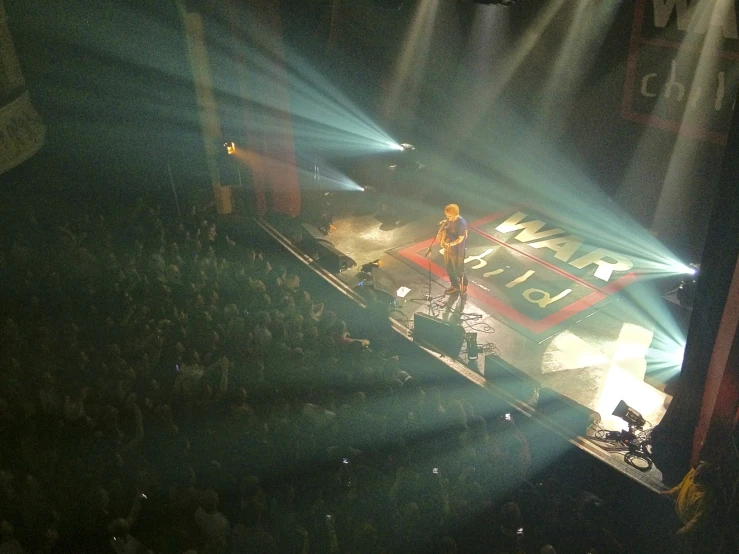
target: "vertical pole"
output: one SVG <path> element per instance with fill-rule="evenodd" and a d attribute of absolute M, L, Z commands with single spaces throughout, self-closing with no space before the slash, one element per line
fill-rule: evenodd
<path fill-rule="evenodd" d="M 218 164 L 218 159 L 223 142 L 221 129 L 211 75 L 208 57 L 204 23 L 200 13 L 188 11 L 184 2 L 179 1 L 178 6 L 185 30 L 189 59 L 195 85 L 196 97 L 198 102 L 200 121 L 205 145 L 206 161 L 209 172 L 215 202 L 219 213 L 230 213 L 230 208 L 224 201 L 224 194 Z"/>
<path fill-rule="evenodd" d="M 685 354 L 677 390 L 661 422 L 652 431 L 653 458 L 660 469 L 666 483 L 673 469 L 676 475 L 670 481 L 678 481 L 701 454 L 710 455 L 712 461 L 719 461 L 722 455 L 730 454 L 731 441 L 726 440 L 734 426 L 738 392 L 735 388 L 737 381 L 731 372 L 736 372 L 736 366 L 728 362 L 736 360 L 737 322 L 739 318 L 739 302 L 736 297 L 739 278 L 739 113 L 735 112 L 732 120 L 708 230 L 703 251 L 697 289 L 686 343 Z"/>
<path fill-rule="evenodd" d="M 250 0 L 249 5 L 252 10 L 253 17 L 250 21 L 250 28 L 256 40 L 256 48 L 270 52 L 272 78 L 271 89 L 267 92 L 261 90 L 255 91 L 254 99 L 258 102 L 266 101 L 265 94 L 269 94 L 269 103 L 277 108 L 273 132 L 267 137 L 262 136 L 262 143 L 258 153 L 262 156 L 266 179 L 270 194 L 270 208 L 273 212 L 293 217 L 299 216 L 301 207 L 301 195 L 293 132 L 286 47 L 284 43 L 279 0 Z"/>
<path fill-rule="evenodd" d="M 246 6 L 236 7 L 237 2 L 233 0 L 225 0 L 227 18 L 230 22 L 232 53 L 242 106 L 241 115 L 236 121 L 243 131 L 238 135 L 245 145 L 241 152 L 246 154 L 243 159 L 251 173 L 249 198 L 255 214 L 260 217 L 266 214 L 271 200 L 268 193 L 269 182 L 267 173 L 260 157 L 264 150 L 263 134 L 260 130 L 259 122 L 262 115 L 259 109 L 254 106 L 259 104 L 256 100 L 258 87 L 255 86 L 247 47 L 248 41 L 246 37 L 249 27 L 249 14 Z"/>
<path fill-rule="evenodd" d="M 328 41 L 328 50 L 335 46 L 335 43 L 337 39 L 340 11 L 340 0 L 333 0 L 332 4 L 330 22 L 329 36 Z"/>
<path fill-rule="evenodd" d="M 167 161 L 167 168 L 170 181 L 175 201 L 178 217 L 179 218 L 181 217 L 180 206 L 179 207 L 178 197 L 171 169 L 170 163 L 171 162 Z"/>
<path fill-rule="evenodd" d="M 21 163 L 36 153 L 44 145 L 46 128 L 31 102 L 12 39 L 3 1 L 0 0 L 0 145 L 0 174 Z"/>

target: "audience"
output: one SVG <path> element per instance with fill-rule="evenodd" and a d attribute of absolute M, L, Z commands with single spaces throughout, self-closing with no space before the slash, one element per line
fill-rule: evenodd
<path fill-rule="evenodd" d="M 682 481 L 673 488 L 662 493 L 674 501 L 675 505 L 675 511 L 682 525 L 677 531 L 678 545 L 685 551 L 703 552 L 707 553 L 716 551 L 720 540 L 720 533 L 718 528 L 720 496 L 718 489 L 718 471 L 715 465 L 707 462 L 701 461 L 685 475 Z"/>
<path fill-rule="evenodd" d="M 392 336 L 352 337 L 328 298 L 316 303 L 295 274 L 221 230 L 195 209 L 184 219 L 171 221 L 143 198 L 129 212 L 77 214 L 70 206 L 56 226 L 41 226 L 34 215 L 1 245 L 0 270 L 7 295 L 2 309 L 0 395 L 0 553 L 185 553 L 212 554 L 333 552 L 351 554 L 517 552 L 554 552 L 568 532 L 561 527 L 571 514 L 561 488 L 528 484 L 531 456 L 525 436 L 506 418 L 485 419 L 455 393 L 428 384 L 394 352 Z M 580 530 L 587 511 L 581 510 L 571 528 Z"/>

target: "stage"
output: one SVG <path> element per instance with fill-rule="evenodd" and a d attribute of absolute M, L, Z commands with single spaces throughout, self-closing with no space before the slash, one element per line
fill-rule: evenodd
<path fill-rule="evenodd" d="M 358 292 L 368 286 L 391 303 L 391 317 L 411 332 L 416 312 L 463 327 L 465 333 L 475 333 L 479 352 L 477 361 L 469 360 L 468 341 L 464 341 L 458 354 L 446 353 L 484 377 L 486 356 L 497 356 L 527 376 L 600 416 L 600 429 L 621 431 L 627 427 L 625 421 L 611 414 L 621 399 L 644 415 L 648 429 L 660 422 L 671 399 L 659 377 L 649 373 L 647 354 L 655 329 L 633 307 L 629 292 L 643 285 L 638 265 L 605 248 L 587 248 L 588 240 L 570 233 L 565 222 L 547 222 L 532 210 L 514 206 L 496 207 L 495 211 L 478 213 L 461 208 L 469 224 L 469 237 L 465 267 L 469 282 L 467 297 L 443 295 L 448 286 L 441 247 L 432 241 L 443 215 L 443 204 L 434 209 L 414 203 L 412 212 L 403 210 L 403 201 L 393 208 L 382 202 L 370 202 L 355 195 L 343 195 L 332 199 L 333 227 L 326 237 L 337 250 L 356 261 L 356 267 L 339 273 L 338 278 Z"/>

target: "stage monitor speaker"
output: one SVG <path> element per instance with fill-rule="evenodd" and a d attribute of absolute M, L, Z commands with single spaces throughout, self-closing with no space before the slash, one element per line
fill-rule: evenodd
<path fill-rule="evenodd" d="M 520 401 L 536 409 L 539 398 L 540 383 L 536 380 L 499 357 L 492 355 L 485 356 L 484 371 L 484 375 L 485 379 Z"/>
<path fill-rule="evenodd" d="M 371 268 L 371 277 L 367 272 L 357 274 L 366 277 L 358 282 L 359 294 L 364 296 L 361 287 L 371 289 L 374 293 L 374 298 L 390 308 L 390 306 L 395 307 L 397 294 L 397 287 L 393 278 L 388 274 L 377 267 Z"/>
<path fill-rule="evenodd" d="M 396 298 L 398 287 L 394 279 L 390 274 L 378 267 L 372 267 L 372 280 L 375 290 L 380 291 L 388 295 L 392 298 Z"/>
<path fill-rule="evenodd" d="M 458 357 L 465 338 L 465 333 L 463 327 L 458 324 L 451 324 L 419 312 L 415 312 L 414 318 L 413 340 L 427 347 L 453 357 Z"/>
<path fill-rule="evenodd" d="M 357 266 L 356 262 L 352 258 L 341 252 L 313 225 L 306 223 L 302 223 L 302 234 L 300 246 L 304 253 L 315 259 L 319 265 L 328 271 L 334 273 L 340 273 Z"/>
<path fill-rule="evenodd" d="M 356 262 L 350 257 L 336 249 L 332 243 L 326 239 L 317 239 L 312 249 L 313 255 L 316 259 L 319 265 L 325 269 L 333 273 L 340 273 L 357 266 Z"/>
<path fill-rule="evenodd" d="M 577 435 L 585 436 L 587 430 L 592 424 L 600 422 L 601 418 L 600 414 L 557 392 L 551 389 L 545 387 L 540 390 L 537 408 L 537 413 L 544 415 L 566 429 Z"/>
<path fill-rule="evenodd" d="M 300 223 L 303 231 L 303 241 L 318 240 L 318 239 L 325 240 L 325 234 L 320 231 L 317 227 L 311 224 L 307 223 Z"/>

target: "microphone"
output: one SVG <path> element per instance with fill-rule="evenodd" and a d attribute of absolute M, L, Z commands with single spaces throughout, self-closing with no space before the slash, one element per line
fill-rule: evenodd
<path fill-rule="evenodd" d="M 442 225 L 448 223 L 448 220 L 445 219 L 441 221 L 440 220 L 439 225 Z"/>

